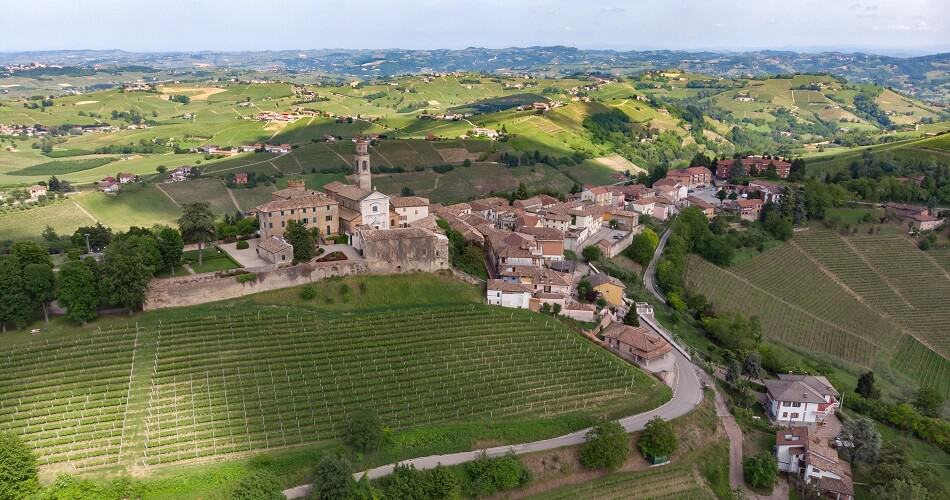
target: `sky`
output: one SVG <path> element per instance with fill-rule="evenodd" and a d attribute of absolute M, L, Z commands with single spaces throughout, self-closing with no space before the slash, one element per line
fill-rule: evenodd
<path fill-rule="evenodd" d="M 397 48 L 414 49 L 564 45 L 587 49 L 641 50 L 646 49 L 699 49 L 742 50 L 769 49 L 816 50 L 837 49 L 889 53 L 921 54 L 950 51 L 950 0 L 413 0 L 151 0 L 21 0 L 4 3 L 0 16 L 0 51 L 75 49 L 119 49 L 131 51 L 260 50 L 340 48 Z"/>

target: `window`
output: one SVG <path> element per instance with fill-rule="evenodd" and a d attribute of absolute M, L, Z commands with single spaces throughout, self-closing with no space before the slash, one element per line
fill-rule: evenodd
<path fill-rule="evenodd" d="M 283 210 L 281 210 L 280 213 L 281 216 L 284 216 L 285 215 Z"/>
<path fill-rule="evenodd" d="M 800 414 L 798 413 L 792 413 L 791 416 L 792 419 L 798 419 Z"/>
<path fill-rule="evenodd" d="M 269 224 L 269 228 L 272 229 L 273 227 L 273 222 L 270 222 Z"/>
<path fill-rule="evenodd" d="M 801 403 L 799 402 L 795 402 L 790 405 L 793 407 L 797 407 L 795 408 L 801 407 Z"/>
<path fill-rule="evenodd" d="M 331 215 L 327 215 L 325 218 L 328 222 L 332 221 L 332 217 Z"/>
<path fill-rule="evenodd" d="M 294 209 L 290 209 L 290 213 L 292 216 L 295 212 L 295 210 Z"/>
<path fill-rule="evenodd" d="M 309 219 L 307 218 L 303 218 L 302 221 L 303 224 L 306 225 L 309 223 Z"/>
<path fill-rule="evenodd" d="M 372 205 L 372 210 L 374 213 L 378 212 L 378 206 L 376 205 Z"/>
<path fill-rule="evenodd" d="M 782 419 L 787 418 L 788 414 L 787 412 L 783 412 L 782 415 Z"/>
<path fill-rule="evenodd" d="M 281 221 L 281 227 L 285 227 L 286 224 L 285 221 Z"/>
<path fill-rule="evenodd" d="M 330 234 L 331 232 L 330 228 L 331 229 L 329 225 L 327 225 L 326 228 L 326 234 Z"/>

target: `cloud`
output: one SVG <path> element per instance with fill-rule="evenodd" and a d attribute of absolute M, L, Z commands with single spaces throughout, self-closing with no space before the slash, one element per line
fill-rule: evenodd
<path fill-rule="evenodd" d="M 626 8 L 617 6 L 612 6 L 610 7 L 601 7 L 601 12 L 609 14 L 619 14 L 624 13 L 628 10 Z"/>

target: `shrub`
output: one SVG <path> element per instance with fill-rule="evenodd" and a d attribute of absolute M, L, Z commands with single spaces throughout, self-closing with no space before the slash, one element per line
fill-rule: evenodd
<path fill-rule="evenodd" d="M 257 280 L 257 275 L 254 273 L 245 273 L 237 276 L 236 279 L 239 283 L 246 283 L 253 282 Z"/>
<path fill-rule="evenodd" d="M 615 470 L 623 464 L 629 455 L 629 440 L 625 430 L 617 421 L 607 421 L 594 426 L 588 433 L 586 437 L 587 441 L 581 451 L 580 461 L 584 466 L 592 469 L 605 468 L 611 470 Z"/>
<path fill-rule="evenodd" d="M 492 459 L 483 453 L 478 459 L 467 464 L 465 469 L 471 480 L 472 495 L 477 497 L 488 496 L 498 492 L 518 487 L 526 484 L 531 480 L 530 471 L 512 454 L 508 454 L 502 457 Z"/>
<path fill-rule="evenodd" d="M 281 486 L 274 475 L 263 472 L 254 472 L 242 478 L 231 492 L 231 500 L 284 500 L 285 496 L 283 495 Z"/>
<path fill-rule="evenodd" d="M 301 299 L 306 300 L 314 300 L 317 296 L 317 291 L 313 286 L 307 285 L 302 288 L 300 294 Z"/>
<path fill-rule="evenodd" d="M 1 432 L 0 437 L 0 498 L 23 498 L 28 496 L 38 488 L 38 481 L 36 459 L 31 450 L 15 435 L 9 432 Z"/>
<path fill-rule="evenodd" d="M 349 462 L 342 457 L 328 453 L 321 457 L 314 468 L 313 477 L 313 490 L 311 498 L 319 500 L 335 500 L 343 498 L 349 498 L 357 486 L 352 475 Z"/>
<path fill-rule="evenodd" d="M 249 243 L 245 240 L 239 240 L 236 245 L 236 249 L 242 250 L 250 248 L 249 247 Z"/>

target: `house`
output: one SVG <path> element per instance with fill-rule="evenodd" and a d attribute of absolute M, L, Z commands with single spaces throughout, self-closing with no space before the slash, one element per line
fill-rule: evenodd
<path fill-rule="evenodd" d="M 678 182 L 691 190 L 700 187 L 705 187 L 711 185 L 712 181 L 712 172 L 707 168 L 703 166 L 693 166 L 686 168 L 668 170 L 666 178 Z"/>
<path fill-rule="evenodd" d="M 763 200 L 757 199 L 739 199 L 735 201 L 735 206 L 740 215 L 740 220 L 754 221 L 758 220 L 764 204 Z"/>
<path fill-rule="evenodd" d="M 659 180 L 653 184 L 653 189 L 657 196 L 664 197 L 674 202 L 677 202 L 686 198 L 688 191 L 687 187 L 678 181 L 669 178 L 665 178 Z"/>
<path fill-rule="evenodd" d="M 603 273 L 588 275 L 587 280 L 591 285 L 592 289 L 596 290 L 610 305 L 617 306 L 622 305 L 626 287 L 624 283 L 618 279 Z"/>
<path fill-rule="evenodd" d="M 627 184 L 629 185 L 613 186 L 611 190 L 622 192 L 624 195 L 626 201 L 631 202 L 644 197 L 651 197 L 654 193 L 650 188 L 642 184 Z"/>
<path fill-rule="evenodd" d="M 596 317 L 596 307 L 592 304 L 586 304 L 575 302 L 571 302 L 564 306 L 561 311 L 561 315 L 578 321 L 590 323 L 594 322 Z"/>
<path fill-rule="evenodd" d="M 581 191 L 580 196 L 581 201 L 591 202 L 597 205 L 608 205 L 612 204 L 613 194 L 607 186 L 595 186 L 593 187 L 586 187 Z"/>
<path fill-rule="evenodd" d="M 779 424 L 789 425 L 796 424 L 813 424 L 821 421 L 841 406 L 840 395 L 825 377 L 819 376 L 788 374 L 779 374 L 779 380 L 764 380 L 767 391 L 766 409 L 769 418 Z"/>
<path fill-rule="evenodd" d="M 783 196 L 786 190 L 785 186 L 781 184 L 760 180 L 749 181 L 748 190 L 751 191 L 756 191 L 760 193 L 761 197 L 766 203 L 770 202 L 777 203 Z"/>
<path fill-rule="evenodd" d="M 497 230 L 492 230 L 485 235 L 486 251 L 492 264 L 500 273 L 517 266 L 542 267 L 544 259 L 535 239 L 531 235 Z"/>
<path fill-rule="evenodd" d="M 573 281 L 571 277 L 544 267 L 526 266 L 513 266 L 498 273 L 502 280 L 514 283 L 530 286 L 533 293 L 557 294 L 562 297 L 570 296 Z"/>
<path fill-rule="evenodd" d="M 270 145 L 269 144 L 263 146 L 264 151 L 270 153 L 278 154 L 282 154 L 289 153 L 292 148 L 290 144 Z"/>
<path fill-rule="evenodd" d="M 672 347 L 663 337 L 647 327 L 626 325 L 621 323 L 613 323 L 603 331 L 603 335 L 609 347 L 624 356 L 631 359 L 638 364 L 654 373 L 671 371 L 673 362 Z"/>
<path fill-rule="evenodd" d="M 779 470 L 787 473 L 806 483 L 815 483 L 824 497 L 840 500 L 852 500 L 854 495 L 852 474 L 850 465 L 839 458 L 836 450 L 830 446 L 827 439 L 811 433 L 807 427 L 801 426 L 776 431 L 776 439 L 775 452 Z"/>
<path fill-rule="evenodd" d="M 97 188 L 101 191 L 105 193 L 113 193 L 118 192 L 120 188 L 120 184 L 109 179 L 113 179 L 110 177 L 102 180 L 97 183 Z"/>
<path fill-rule="evenodd" d="M 903 223 L 907 225 L 908 229 L 914 231 L 926 231 L 935 229 L 942 224 L 942 220 L 934 216 L 930 212 L 928 208 L 919 206 L 889 202 L 885 206 L 885 214 L 898 219 Z"/>
<path fill-rule="evenodd" d="M 706 201 L 695 196 L 688 196 L 685 201 L 687 206 L 691 206 L 699 208 L 705 215 L 709 220 L 713 219 L 715 215 L 715 207 L 710 203 L 706 202 Z"/>
<path fill-rule="evenodd" d="M 191 167 L 179 167 L 169 172 L 169 182 L 180 182 L 186 180 L 190 176 L 192 171 Z"/>
<path fill-rule="evenodd" d="M 427 198 L 412 196 L 406 197 L 394 197 L 390 198 L 390 227 L 408 227 L 411 222 L 426 218 L 429 214 L 429 201 Z"/>
<path fill-rule="evenodd" d="M 262 237 L 258 242 L 256 252 L 258 256 L 269 263 L 279 265 L 279 264 L 288 263 L 293 261 L 293 246 L 281 237 L 277 236 Z"/>
<path fill-rule="evenodd" d="M 525 285 L 502 280 L 497 280 L 493 279 L 488 281 L 486 296 L 488 305 L 498 305 L 503 307 L 528 309 L 530 304 L 530 300 L 533 293 L 533 287 L 529 285 Z"/>
<path fill-rule="evenodd" d="M 533 227 L 523 226 L 518 229 L 519 233 L 533 236 L 538 250 L 546 262 L 563 260 L 564 246 L 564 236 L 563 232 L 556 229 L 541 227 Z"/>
<path fill-rule="evenodd" d="M 630 207 L 633 211 L 641 214 L 653 216 L 653 212 L 656 204 L 659 201 L 654 197 L 641 197 L 631 202 Z"/>
<path fill-rule="evenodd" d="M 307 190 L 302 180 L 291 180 L 288 184 L 288 188 L 272 193 L 272 200 L 255 208 L 258 218 L 262 239 L 267 239 L 273 237 L 283 237 L 288 222 L 294 220 L 302 223 L 305 227 L 318 229 L 323 235 L 336 234 L 340 232 L 340 207 L 337 201 L 323 193 Z"/>
<path fill-rule="evenodd" d="M 126 184 L 134 182 L 138 179 L 137 175 L 129 173 L 119 173 L 117 177 L 120 184 Z"/>
<path fill-rule="evenodd" d="M 247 172 L 239 172 L 234 174 L 234 183 L 238 185 L 246 185 L 249 181 Z"/>
<path fill-rule="evenodd" d="M 618 228 L 628 231 L 634 231 L 637 227 L 639 223 L 639 214 L 633 211 L 618 209 L 612 209 L 604 214 L 604 218 L 606 222 L 615 221 Z"/>
<path fill-rule="evenodd" d="M 28 190 L 30 197 L 31 201 L 35 201 L 41 196 L 46 196 L 48 191 L 46 186 L 44 186 L 37 184 L 29 186 Z"/>

